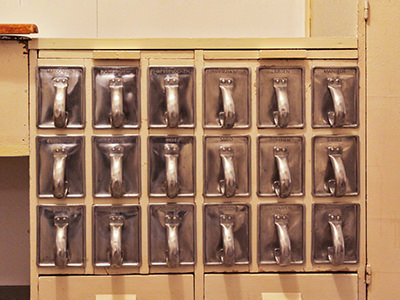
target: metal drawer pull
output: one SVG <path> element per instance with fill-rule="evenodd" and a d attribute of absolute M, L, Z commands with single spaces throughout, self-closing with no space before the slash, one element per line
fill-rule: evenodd
<path fill-rule="evenodd" d="M 222 228 L 223 252 L 221 256 L 221 260 L 224 264 L 228 266 L 232 266 L 235 262 L 235 257 L 234 238 L 233 229 L 235 224 L 234 223 L 234 217 L 231 215 L 227 215 L 223 214 L 221 215 L 220 216 L 220 225 Z"/>
<path fill-rule="evenodd" d="M 178 231 L 180 224 L 180 219 L 178 215 L 176 214 L 166 214 L 165 219 L 165 225 L 167 232 L 167 238 L 168 250 L 167 263 L 169 267 L 177 267 L 179 264 L 179 240 Z"/>
<path fill-rule="evenodd" d="M 287 89 L 287 78 L 274 78 L 273 81 L 273 86 L 275 91 L 278 110 L 273 112 L 273 119 L 276 126 L 282 128 L 287 126 L 288 125 L 289 117 L 289 105 Z"/>
<path fill-rule="evenodd" d="M 331 194 L 335 196 L 341 196 L 345 195 L 346 191 L 347 183 L 347 179 L 346 172 L 343 161 L 342 156 L 343 151 L 341 147 L 328 147 L 328 156 L 333 169 L 335 178 L 328 180 L 328 189 Z"/>
<path fill-rule="evenodd" d="M 53 112 L 54 124 L 56 128 L 62 128 L 66 127 L 68 121 L 67 118 L 66 105 L 66 101 L 68 82 L 68 78 L 63 76 L 64 77 L 57 77 L 53 79 L 53 84 L 56 90 L 55 95 L 53 107 Z"/>
<path fill-rule="evenodd" d="M 331 127 L 342 127 L 345 121 L 346 111 L 343 91 L 342 88 L 342 81 L 338 78 L 334 79 L 332 78 L 328 78 L 328 88 L 330 92 L 333 103 L 334 111 L 328 111 L 328 120 Z"/>
<path fill-rule="evenodd" d="M 166 193 L 169 198 L 173 198 L 177 196 L 179 192 L 178 173 L 179 146 L 176 144 L 164 144 L 164 151 L 166 175 Z"/>
<path fill-rule="evenodd" d="M 166 108 L 167 110 L 165 114 L 165 119 L 167 127 L 174 128 L 178 126 L 179 122 L 179 100 L 178 96 L 179 80 L 179 74 L 173 74 L 171 75 L 167 75 L 164 79 L 164 83 L 166 95 Z"/>
<path fill-rule="evenodd" d="M 235 106 L 232 95 L 233 89 L 233 78 L 219 78 L 219 86 L 222 96 L 223 108 L 223 112 L 219 112 L 219 122 L 222 128 L 232 128 L 235 122 L 236 115 L 235 110 Z"/>
<path fill-rule="evenodd" d="M 110 233 L 110 245 L 111 249 L 110 258 L 110 262 L 112 267 L 119 267 L 121 266 L 123 261 L 122 252 L 122 228 L 124 224 L 124 216 L 120 215 L 118 215 L 112 214 L 114 215 L 110 215 L 109 219 Z"/>
<path fill-rule="evenodd" d="M 69 260 L 67 248 L 67 231 L 69 223 L 69 217 L 66 215 L 62 214 L 60 215 L 55 215 L 54 218 L 54 224 L 56 228 L 56 250 L 55 265 L 58 267 L 63 267 L 67 266 L 68 260 Z"/>
<path fill-rule="evenodd" d="M 57 146 L 53 151 L 53 193 L 55 197 L 60 199 L 65 197 L 67 193 L 67 189 L 65 179 L 66 162 L 67 156 L 67 150 L 66 148 L 62 146 Z"/>
<path fill-rule="evenodd" d="M 110 174 L 111 176 L 110 189 L 112 197 L 118 198 L 122 197 L 124 193 L 123 190 L 123 152 L 124 148 L 120 145 L 112 145 L 110 149 L 109 155 L 110 161 Z"/>
<path fill-rule="evenodd" d="M 233 150 L 231 147 L 221 146 L 219 150 L 220 157 L 222 161 L 222 165 L 223 169 L 224 179 L 220 180 L 220 189 L 221 193 L 227 197 L 231 197 L 235 195 L 237 183 L 236 185 L 236 178 L 234 166 L 233 161 L 234 153 L 233 155 Z"/>
<path fill-rule="evenodd" d="M 285 198 L 289 196 L 291 191 L 291 175 L 288 163 L 288 152 L 287 148 L 274 147 L 273 151 L 274 153 L 275 161 L 278 169 L 279 177 L 279 181 L 273 181 L 273 189 L 275 193 L 278 197 Z"/>
<path fill-rule="evenodd" d="M 331 264 L 335 265 L 339 265 L 343 264 L 344 260 L 345 249 L 344 238 L 342 228 L 342 219 L 340 215 L 329 214 L 328 218 L 328 222 L 330 226 L 332 237 L 333 246 L 328 247 L 328 258 Z"/>
<path fill-rule="evenodd" d="M 276 214 L 274 217 L 274 222 L 276 226 L 279 240 L 280 248 L 274 248 L 274 256 L 277 263 L 281 266 L 285 266 L 290 265 L 291 261 L 291 243 L 288 231 L 288 216 L 284 215 Z"/>
<path fill-rule="evenodd" d="M 125 116 L 123 110 L 123 86 L 122 79 L 120 78 L 114 78 L 110 80 L 110 82 L 109 86 L 111 93 L 111 112 L 110 119 L 112 127 L 117 128 L 118 128 L 122 127 L 124 122 Z"/>

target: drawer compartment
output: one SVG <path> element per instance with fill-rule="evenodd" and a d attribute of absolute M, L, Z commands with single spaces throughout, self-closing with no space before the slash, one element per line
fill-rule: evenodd
<path fill-rule="evenodd" d="M 337 300 L 345 299 L 348 300 L 358 300 L 357 291 L 358 291 L 357 280 L 357 274 L 209 274 L 205 276 L 205 299 L 210 300 L 258 300 L 281 299 L 318 300 L 322 299 Z M 282 297 L 278 296 L 282 293 Z"/>
<path fill-rule="evenodd" d="M 136 297 L 139 300 L 194 300 L 193 283 L 193 275 L 133 275 L 131 276 L 61 276 L 63 277 L 48 276 L 39 278 L 39 299 L 42 300 L 94 300 L 107 298 L 112 299 L 112 295 L 131 295 L 127 299 Z"/>

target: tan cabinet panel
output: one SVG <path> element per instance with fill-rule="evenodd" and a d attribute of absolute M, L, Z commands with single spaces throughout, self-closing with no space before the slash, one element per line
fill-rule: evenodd
<path fill-rule="evenodd" d="M 24 44 L 19 41 L 0 41 L 0 134 L 0 156 L 25 156 L 29 155 L 29 141 L 28 136 L 29 132 L 28 125 L 28 60 Z"/>
<path fill-rule="evenodd" d="M 396 26 L 391 26 L 397 19 L 400 12 L 400 1 L 370 0 L 370 19 L 367 25 L 367 90 L 368 100 L 367 113 L 368 117 L 367 130 L 367 144 L 368 162 L 367 167 L 368 197 L 367 224 L 368 242 L 367 246 L 368 260 L 372 274 L 371 283 L 368 287 L 368 298 L 372 300 L 394 300 L 399 299 L 400 291 L 399 281 L 400 275 L 400 262 L 396 259 L 400 254 L 400 244 L 399 240 L 400 226 L 399 184 L 400 172 L 400 159 L 399 155 L 400 139 L 400 132 L 396 124 L 399 118 L 400 106 L 400 88 L 398 82 L 398 71 L 400 67 L 400 62 L 398 58 L 400 49 L 400 28 Z"/>
<path fill-rule="evenodd" d="M 269 299 L 266 296 L 270 293 L 280 293 L 287 296 L 293 297 L 296 293 L 300 294 L 302 300 L 318 300 L 322 299 L 337 300 L 358 300 L 358 291 L 357 274 L 275 274 L 236 274 L 224 275 L 210 274 L 205 276 L 205 299 L 210 300 L 262 300 L 264 295 L 265 299 Z"/>
<path fill-rule="evenodd" d="M 104 295 L 130 295 L 125 299 L 131 299 L 135 294 L 137 300 L 191 300 L 194 298 L 193 285 L 193 275 L 153 275 L 149 276 L 143 275 L 135 275 L 133 276 L 68 276 L 58 277 L 52 276 L 39 278 L 39 299 L 42 300 L 94 300 L 108 297 Z"/>

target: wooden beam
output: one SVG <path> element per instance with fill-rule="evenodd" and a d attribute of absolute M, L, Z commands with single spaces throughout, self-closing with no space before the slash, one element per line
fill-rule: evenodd
<path fill-rule="evenodd" d="M 37 25 L 33 24 L 0 24 L 0 34 L 25 34 L 38 33 L 38 29 Z"/>

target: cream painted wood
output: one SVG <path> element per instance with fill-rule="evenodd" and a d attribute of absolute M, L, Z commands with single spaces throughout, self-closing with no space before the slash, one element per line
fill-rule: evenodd
<path fill-rule="evenodd" d="M 359 59 L 359 73 L 360 79 L 359 96 L 361 100 L 359 108 L 360 123 L 362 127 L 362 131 L 360 135 L 362 134 L 363 140 L 360 145 L 360 173 L 361 193 L 363 193 L 362 204 L 360 212 L 360 228 L 365 231 L 360 236 L 360 246 L 366 248 L 361 253 L 362 256 L 360 261 L 361 263 L 359 271 L 358 283 L 359 299 L 367 299 L 365 268 L 361 269 L 366 265 L 367 259 L 367 222 L 367 199 L 368 195 L 367 188 L 367 150 L 367 145 L 368 141 L 367 134 L 367 108 L 368 104 L 367 97 L 367 88 L 366 76 L 367 72 L 366 61 L 366 30 L 364 16 L 365 1 L 359 1 L 358 2 L 358 30 L 357 28 Z"/>
<path fill-rule="evenodd" d="M 245 299 L 258 300 L 263 300 L 262 293 L 278 293 L 284 296 L 285 294 L 300 293 L 302 300 L 319 300 L 323 299 L 336 300 L 355 300 L 362 299 L 358 297 L 357 282 L 357 274 L 259 274 L 253 274 L 249 275 L 241 274 L 231 274 L 227 275 L 215 274 L 207 274 L 205 277 L 205 299 L 210 300 L 241 300 Z"/>
<path fill-rule="evenodd" d="M 203 230 L 199 230 L 199 225 L 203 223 L 203 211 L 202 207 L 203 203 L 203 191 L 204 193 L 203 182 L 204 175 L 203 168 L 203 143 L 197 142 L 196 145 L 196 190 L 195 203 L 197 208 L 196 211 L 196 250 L 197 256 L 195 268 L 195 279 L 194 283 L 195 299 L 204 300 L 204 266 L 203 261 L 204 255 L 204 251 L 203 247 L 198 247 L 198 245 L 203 245 Z M 203 121 L 199 114 L 203 109 L 203 102 L 198 100 L 203 98 L 203 74 L 204 62 L 203 58 L 204 54 L 204 50 L 195 50 L 195 57 L 196 79 L 196 109 L 197 113 L 196 118 L 196 138 L 197 140 L 201 139 L 204 134 L 203 126 L 202 125 Z"/>
<path fill-rule="evenodd" d="M 396 123 L 399 119 L 400 105 L 400 89 L 398 84 L 400 64 L 398 57 L 400 52 L 400 27 L 392 25 L 398 24 L 398 16 L 400 12 L 400 2 L 396 1 L 370 0 L 370 17 L 367 27 L 367 85 L 368 101 L 367 112 L 368 116 L 367 131 L 368 145 L 367 149 L 368 159 L 367 173 L 368 189 L 368 263 L 371 267 L 372 273 L 372 279 L 368 289 L 368 298 L 372 300 L 399 300 L 400 290 L 399 282 L 400 274 L 400 264 L 398 258 L 400 254 L 400 245 L 399 241 L 400 229 L 400 207 L 398 193 L 399 188 L 400 168 L 399 150 L 400 146 L 400 133 Z"/>
<path fill-rule="evenodd" d="M 80 38 L 70 39 L 63 39 L 59 38 L 53 39 L 33 39 L 29 44 L 29 49 L 54 50 L 117 50 L 138 50 L 142 49 L 155 50 L 163 50 L 168 49 L 172 50 L 181 49 L 217 49 L 228 50 L 251 49 L 315 49 L 357 49 L 358 45 L 358 40 L 354 37 L 331 37 L 327 38 L 321 37 L 309 37 L 305 38 L 183 38 L 175 39 L 161 38 L 111 39 L 84 39 Z"/>
<path fill-rule="evenodd" d="M 73 276 L 59 277 L 55 276 L 41 277 L 38 283 L 39 299 L 44 300 L 96 300 L 96 295 L 136 295 L 136 299 L 141 300 L 153 300 L 157 299 L 168 300 L 175 300 L 179 299 L 186 300 L 191 300 L 194 298 L 193 287 L 193 275 L 182 274 L 180 275 L 154 275 L 148 276 L 140 275 L 118 276 Z"/>
<path fill-rule="evenodd" d="M 28 103 L 28 58 L 26 50 L 27 41 L 7 40 L 0 40 L 0 156 L 29 156 L 29 150 Z"/>
<path fill-rule="evenodd" d="M 38 283 L 39 275 L 36 263 L 36 256 L 37 252 L 36 249 L 37 245 L 36 224 L 36 208 L 37 204 L 36 191 L 36 178 L 35 180 L 36 161 L 33 156 L 32 149 L 35 149 L 35 141 L 31 138 L 32 130 L 28 131 L 30 136 L 29 143 L 30 156 L 29 163 L 29 208 L 30 230 L 30 295 L 31 299 L 36 300 L 38 299 Z M 30 97 L 29 102 L 35 105 L 36 101 L 36 88 L 35 84 L 32 84 L 36 80 L 33 70 L 37 69 L 37 51 L 29 51 L 29 82 L 32 83 L 29 85 Z M 29 114 L 29 128 L 35 128 L 36 124 L 36 109 L 31 109 L 30 105 Z"/>

